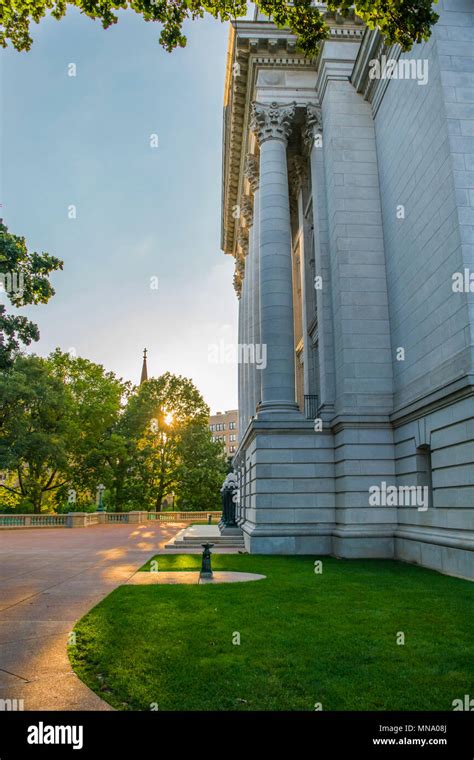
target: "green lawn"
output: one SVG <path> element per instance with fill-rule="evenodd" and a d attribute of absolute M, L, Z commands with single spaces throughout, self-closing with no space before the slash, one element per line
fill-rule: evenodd
<path fill-rule="evenodd" d="M 243 555 L 213 555 L 213 568 L 261 573 L 268 577 L 258 582 L 196 586 L 122 586 L 113 592 L 76 624 L 77 644 L 69 650 L 75 672 L 90 687 L 117 709 L 149 710 L 153 702 L 162 710 L 313 710 L 318 702 L 324 710 L 452 710 L 452 700 L 474 694 L 474 584 L 396 561 L 323 559 L 323 574 L 314 574 L 314 558 Z M 200 567 L 199 555 L 158 555 L 159 570 L 193 570 Z M 397 632 L 405 633 L 405 645 L 396 645 Z M 240 632 L 241 645 L 232 645 L 233 632 Z"/>

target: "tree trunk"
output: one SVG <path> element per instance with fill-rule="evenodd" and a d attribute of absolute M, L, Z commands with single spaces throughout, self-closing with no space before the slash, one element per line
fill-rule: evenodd
<path fill-rule="evenodd" d="M 42 496 L 43 495 L 41 490 L 39 494 L 35 494 L 33 499 L 34 511 L 35 514 L 40 514 L 41 512 Z"/>

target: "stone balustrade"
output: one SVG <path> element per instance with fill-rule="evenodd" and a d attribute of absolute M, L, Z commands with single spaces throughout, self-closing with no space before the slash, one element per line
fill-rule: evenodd
<path fill-rule="evenodd" d="M 207 521 L 210 515 L 213 521 L 220 519 L 221 511 L 197 512 L 150 512 L 137 510 L 128 512 L 95 512 L 91 513 L 79 512 L 73 512 L 66 514 L 0 514 L 0 529 L 68 527 L 69 528 L 86 527 L 101 524 L 128 524 L 132 523 L 143 524 L 152 521 L 163 523 L 175 523 L 182 522 Z"/>

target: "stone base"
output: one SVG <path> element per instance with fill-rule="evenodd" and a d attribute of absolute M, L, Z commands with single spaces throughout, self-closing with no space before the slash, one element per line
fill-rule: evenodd
<path fill-rule="evenodd" d="M 236 536 L 241 537 L 242 535 L 242 531 L 240 527 L 236 526 L 231 527 L 227 526 L 217 526 L 219 527 L 220 535 L 223 536 Z"/>
<path fill-rule="evenodd" d="M 395 557 L 401 560 L 426 567 L 440 572 L 470 580 L 474 580 L 474 551 L 436 544 L 419 540 L 411 540 L 395 538 Z"/>
<path fill-rule="evenodd" d="M 339 417 L 332 426 L 316 433 L 310 421 L 282 414 L 275 420 L 257 419 L 250 425 L 237 453 L 235 465 L 239 472 L 239 502 L 236 508 L 236 520 L 242 530 L 246 550 L 253 554 L 333 556 L 350 559 L 397 559 L 467 579 L 474 579 L 474 534 L 472 530 L 472 478 L 459 467 L 453 469 L 461 487 L 436 487 L 436 483 L 442 483 L 444 468 L 434 469 L 434 505 L 425 512 L 409 507 L 374 506 L 369 501 L 369 490 L 374 484 L 407 485 L 407 475 L 397 473 L 397 461 L 407 461 L 408 472 L 417 473 L 417 449 L 424 441 L 424 426 L 437 432 L 432 434 L 435 461 L 453 464 L 464 461 L 467 425 L 471 423 L 472 407 L 467 408 L 467 401 L 433 413 L 433 419 L 417 420 L 395 430 L 387 419 Z M 448 433 L 440 428 L 440 423 L 456 428 L 458 447 L 453 455 L 452 448 L 445 445 Z"/>
<path fill-rule="evenodd" d="M 332 538 L 332 553 L 335 557 L 342 558 L 369 558 L 390 559 L 394 558 L 394 540 L 393 536 L 377 536 L 363 535 L 355 537 L 353 536 L 342 536 L 334 535 Z"/>
<path fill-rule="evenodd" d="M 326 535 L 303 535 L 299 536 L 255 535 L 244 532 L 244 538 L 245 548 L 249 553 L 256 554 L 295 555 L 306 555 L 310 554 L 323 555 L 331 555 L 331 537 Z"/>

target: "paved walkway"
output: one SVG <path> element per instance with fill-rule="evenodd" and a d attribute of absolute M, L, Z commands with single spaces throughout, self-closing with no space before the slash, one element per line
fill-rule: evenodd
<path fill-rule="evenodd" d="M 134 572 L 165 545 L 183 525 L 108 525 L 74 529 L 33 529 L 0 531 L 0 699 L 24 699 L 24 710 L 108 710 L 112 709 L 84 685 L 72 671 L 66 649 L 68 636 L 76 621 L 116 587 L 127 582 Z"/>

